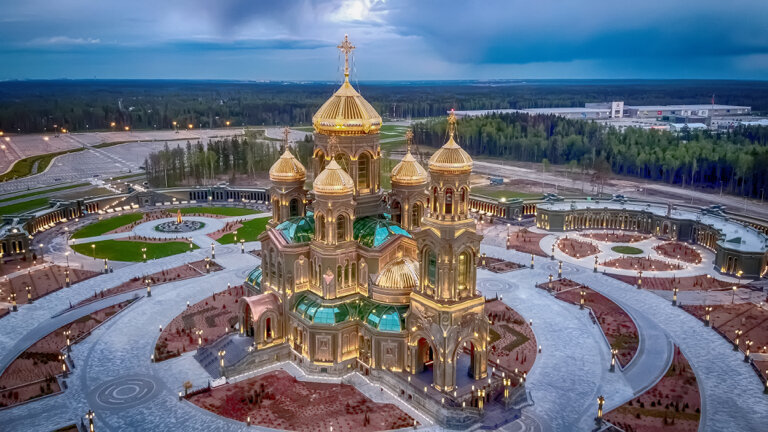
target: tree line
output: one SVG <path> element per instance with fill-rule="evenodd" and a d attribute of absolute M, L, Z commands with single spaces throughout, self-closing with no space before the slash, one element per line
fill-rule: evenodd
<path fill-rule="evenodd" d="M 0 82 L 0 130 L 21 133 L 52 131 L 63 127 L 75 132 L 92 130 L 155 129 L 172 129 L 174 121 L 179 128 L 206 128 L 231 126 L 292 125 L 310 124 L 312 116 L 341 83 L 272 83 L 212 81 L 154 80 L 53 80 L 49 81 L 14 81 Z M 584 106 L 586 102 L 621 101 L 633 105 L 708 103 L 714 93 L 717 103 L 752 106 L 755 112 L 768 111 L 768 82 L 684 80 L 674 81 L 612 80 L 533 80 L 529 81 L 495 81 L 354 83 L 360 92 L 384 118 L 419 118 L 442 116 L 452 107 L 458 110 Z"/>
<path fill-rule="evenodd" d="M 148 183 L 154 187 L 170 187 L 186 184 L 213 184 L 224 179 L 235 180 L 236 176 L 246 176 L 252 178 L 258 174 L 269 170 L 272 164 L 280 157 L 283 147 L 282 143 L 257 139 L 247 135 L 243 137 L 234 137 L 209 141 L 205 143 L 198 141 L 194 143 L 187 141 L 185 145 L 170 146 L 166 141 L 163 149 L 152 153 L 145 159 L 145 166 Z M 310 135 L 290 146 L 292 153 L 307 167 L 310 161 L 314 144 Z"/>
<path fill-rule="evenodd" d="M 511 113 L 459 119 L 458 125 L 458 141 L 471 155 L 480 155 L 520 161 L 562 164 L 599 174 L 606 171 L 616 174 L 680 185 L 719 189 L 742 196 L 762 198 L 768 189 L 768 126 L 741 126 L 727 132 L 691 131 L 686 128 L 679 134 L 658 130 L 631 128 L 620 131 L 616 128 L 589 121 L 568 119 L 552 115 L 530 115 L 526 113 Z M 445 143 L 447 123 L 443 118 L 414 123 L 414 138 L 417 143 L 437 147 Z"/>

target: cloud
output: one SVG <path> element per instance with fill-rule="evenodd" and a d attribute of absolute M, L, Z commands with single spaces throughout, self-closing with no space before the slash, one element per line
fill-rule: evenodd
<path fill-rule="evenodd" d="M 89 45 L 93 45 L 101 43 L 100 38 L 74 38 L 66 36 L 52 36 L 54 37 L 40 38 L 36 38 L 25 44 L 31 47 L 68 46 Z"/>

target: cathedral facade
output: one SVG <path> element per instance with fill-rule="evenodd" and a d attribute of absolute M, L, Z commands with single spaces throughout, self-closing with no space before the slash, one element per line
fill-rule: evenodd
<path fill-rule="evenodd" d="M 487 377 L 487 347 L 489 324 L 484 312 L 484 298 L 476 291 L 476 268 L 481 238 L 469 213 L 470 177 L 473 161 L 456 142 L 454 117 L 449 115 L 449 137 L 445 145 L 431 156 L 427 170 L 408 152 L 390 173 L 392 191 L 381 190 L 380 115 L 350 84 L 348 57 L 353 47 L 346 37 L 339 47 L 345 55 L 344 83 L 313 116 L 315 146 L 311 166 L 313 180 L 311 190 L 306 189 L 308 171 L 287 149 L 270 170 L 272 217 L 265 232 L 260 236 L 262 264 L 246 278 L 250 294 L 240 300 L 240 331 L 253 339 L 257 351 L 286 343 L 303 366 L 326 372 L 378 369 L 407 374 L 418 374 L 431 369 L 434 389 L 448 393 L 456 388 L 457 374 L 468 374 L 476 380 Z"/>

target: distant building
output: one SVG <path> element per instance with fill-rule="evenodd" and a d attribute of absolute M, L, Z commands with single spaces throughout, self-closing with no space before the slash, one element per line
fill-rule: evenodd
<path fill-rule="evenodd" d="M 751 113 L 751 107 L 745 106 L 720 105 L 712 104 L 699 104 L 697 105 L 659 105 L 637 106 L 626 106 L 624 110 L 624 115 L 629 117 L 642 118 L 656 118 L 668 116 L 697 117 L 702 117 L 709 118 L 715 116 L 720 116 L 743 115 Z"/>

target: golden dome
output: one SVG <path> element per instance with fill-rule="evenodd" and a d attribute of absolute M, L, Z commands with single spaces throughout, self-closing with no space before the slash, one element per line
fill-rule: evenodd
<path fill-rule="evenodd" d="M 430 172 L 436 172 L 446 174 L 461 174 L 472 172 L 473 161 L 469 154 L 465 151 L 455 142 L 451 132 L 448 142 L 432 155 L 428 164 Z"/>
<path fill-rule="evenodd" d="M 379 274 L 376 280 L 376 285 L 382 288 L 397 290 L 414 289 L 418 287 L 419 283 L 419 278 L 418 263 L 410 259 L 401 257 L 387 264 Z"/>
<path fill-rule="evenodd" d="M 316 194 L 335 195 L 340 195 L 352 193 L 354 189 L 354 182 L 347 172 L 342 169 L 335 160 L 331 160 L 329 164 L 325 168 L 315 179 L 313 183 L 313 188 Z"/>
<path fill-rule="evenodd" d="M 320 108 L 313 117 L 313 124 L 317 132 L 329 134 L 358 134 L 377 133 L 382 123 L 382 119 L 376 111 L 352 86 L 346 77 L 344 83 Z"/>
<path fill-rule="evenodd" d="M 273 164 L 269 171 L 269 177 L 273 182 L 302 181 L 306 179 L 306 171 L 304 166 L 286 149 L 279 159 Z"/>
<path fill-rule="evenodd" d="M 391 173 L 391 179 L 392 183 L 404 185 L 414 185 L 423 184 L 428 181 L 428 173 L 416 159 L 412 155 L 410 151 L 408 151 L 401 161 L 394 167 Z"/>
<path fill-rule="evenodd" d="M 377 133 L 382 124 L 382 119 L 376 111 L 352 86 L 349 81 L 349 54 L 355 47 L 350 43 L 347 34 L 338 48 L 345 54 L 345 79 L 342 85 L 320 108 L 315 114 L 312 119 L 315 130 L 320 133 L 350 135 L 360 134 Z"/>

